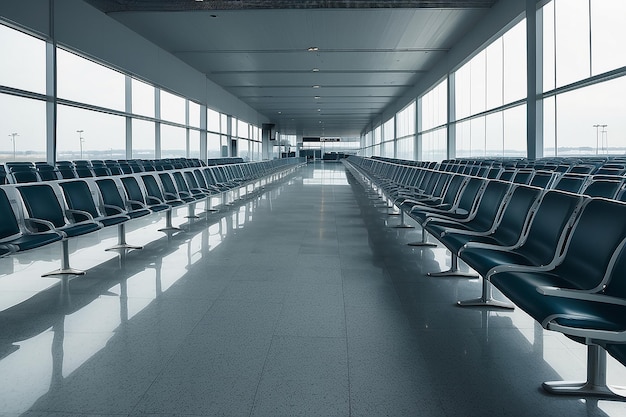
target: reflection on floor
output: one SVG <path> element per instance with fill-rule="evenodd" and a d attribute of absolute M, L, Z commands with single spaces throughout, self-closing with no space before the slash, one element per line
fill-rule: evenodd
<path fill-rule="evenodd" d="M 167 240 L 157 230 L 165 219 L 152 218 L 128 228 L 128 242 L 147 245 L 143 251 L 130 252 L 123 261 L 105 249 L 116 239 L 114 228 L 76 240 L 72 260 L 76 267 L 89 270 L 87 275 L 71 281 L 64 291 L 57 280 L 40 278 L 40 274 L 56 267 L 59 248 L 46 248 L 0 261 L 0 416 L 334 416 L 545 416 L 626 416 L 626 403 L 550 397 L 538 389 L 543 380 L 584 377 L 585 348 L 556 333 L 546 332 L 521 311 L 499 312 L 454 307 L 454 302 L 480 293 L 480 284 L 477 280 L 428 278 L 424 273 L 444 268 L 449 259 L 443 247 L 420 249 L 404 245 L 420 238 L 419 229 L 396 229 L 388 227 L 398 221 L 374 205 L 340 164 L 317 164 L 306 167 L 289 180 L 267 189 L 263 195 L 191 225 L 188 231 Z M 615 383 L 626 381 L 625 369 L 611 360 L 609 380 Z M 175 220 L 183 223 L 186 210 L 180 209 Z"/>

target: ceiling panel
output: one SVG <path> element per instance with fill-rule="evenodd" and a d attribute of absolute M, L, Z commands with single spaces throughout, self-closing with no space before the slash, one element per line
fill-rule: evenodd
<path fill-rule="evenodd" d="M 418 1 L 304 0 L 300 1 L 216 0 L 202 2 L 186 0 L 88 0 L 94 5 L 128 27 L 181 59 L 270 119 L 283 133 L 322 132 L 331 136 L 358 136 L 371 118 L 379 114 L 409 88 L 438 61 L 443 58 L 454 43 L 466 33 L 494 2 L 485 0 L 465 1 Z M 310 47 L 318 47 L 317 51 L 306 51 Z"/>

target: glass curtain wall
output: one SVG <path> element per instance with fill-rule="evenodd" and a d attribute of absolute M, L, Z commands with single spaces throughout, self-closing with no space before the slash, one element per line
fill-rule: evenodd
<path fill-rule="evenodd" d="M 418 140 L 421 144 L 421 154 L 419 160 L 439 162 L 447 158 L 447 122 L 448 118 L 447 111 L 448 98 L 447 77 L 420 98 L 420 131 L 418 135 Z"/>
<path fill-rule="evenodd" d="M 411 160 L 415 159 L 416 108 L 416 102 L 412 101 L 410 104 L 396 114 L 396 127 L 397 155 L 396 157 L 400 159 Z"/>
<path fill-rule="evenodd" d="M 554 0 L 542 7 L 543 19 L 543 38 L 544 156 L 582 156 L 616 154 L 626 154 L 626 118 L 626 103 L 623 98 L 626 91 L 626 50 L 622 44 L 626 36 L 624 21 L 626 14 L 626 2 L 619 0 Z"/>
<path fill-rule="evenodd" d="M 526 23 L 524 18 L 478 53 L 454 73 L 455 81 L 454 101 L 455 113 L 456 157 L 519 156 L 526 156 L 526 112 L 525 108 L 526 88 Z M 437 142 L 438 134 L 429 139 Z"/>
<path fill-rule="evenodd" d="M 105 159 L 191 157 L 205 159 L 207 155 L 201 155 L 201 105 L 171 92 L 164 90 L 63 47 L 56 48 L 57 100 L 56 155 L 47 155 L 47 141 L 54 136 L 47 132 L 46 91 L 47 72 L 53 73 L 46 56 L 46 41 L 0 21 L 0 50 L 3 60 L 0 70 L 0 124 L 4 131 L 4 140 L 0 140 L 0 163 L 10 161 L 40 161 L 90 159 Z M 227 145 L 224 118 L 219 112 L 207 109 L 207 154 L 213 157 L 224 155 L 222 146 Z M 256 126 L 241 121 L 239 128 L 243 146 L 239 148 L 247 159 L 261 159 L 260 134 Z M 131 146 L 127 149 L 127 122 L 130 117 Z M 131 98 L 126 104 L 127 92 Z"/>

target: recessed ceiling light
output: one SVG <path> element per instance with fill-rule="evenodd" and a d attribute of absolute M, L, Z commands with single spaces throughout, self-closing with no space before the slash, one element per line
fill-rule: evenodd
<path fill-rule="evenodd" d="M 282 111 L 278 111 L 278 114 L 282 114 Z"/>
<path fill-rule="evenodd" d="M 316 96 L 313 98 L 318 99 L 322 98 L 320 97 L 322 96 Z"/>
<path fill-rule="evenodd" d="M 321 70 L 318 68 L 313 68 L 312 71 L 314 72 L 318 72 Z"/>
<path fill-rule="evenodd" d="M 320 85 L 313 85 L 312 88 L 320 88 Z"/>
<path fill-rule="evenodd" d="M 317 109 L 318 112 L 321 112 L 321 109 Z"/>
<path fill-rule="evenodd" d="M 310 52 L 319 51 L 319 47 L 314 46 L 312 46 L 306 49 Z"/>

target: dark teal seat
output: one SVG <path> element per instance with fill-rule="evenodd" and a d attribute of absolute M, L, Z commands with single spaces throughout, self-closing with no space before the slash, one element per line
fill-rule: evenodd
<path fill-rule="evenodd" d="M 95 182 L 100 192 L 100 195 L 103 201 L 104 212 L 108 215 L 124 214 L 132 218 L 144 217 L 152 212 L 146 208 L 133 208 L 126 204 L 114 180 L 112 179 L 97 179 Z"/>
<path fill-rule="evenodd" d="M 496 273 L 491 278 L 492 283 L 517 305 L 548 329 L 558 331 L 577 341 L 588 345 L 588 380 L 580 383 L 568 383 L 556 382 L 544 383 L 544 388 L 552 393 L 585 396 L 611 396 L 612 392 L 606 385 L 605 353 L 603 347 L 618 360 L 626 365 L 626 284 L 626 204 L 601 198 L 594 198 L 585 205 L 566 244 L 562 258 L 556 265 L 548 270 L 535 269 Z M 594 243 L 589 244 L 591 235 Z"/>
<path fill-rule="evenodd" d="M 43 275 L 43 276 L 64 275 L 81 275 L 85 272 L 71 268 L 69 264 L 69 250 L 67 242 L 69 238 L 80 236 L 99 230 L 102 226 L 97 222 L 90 220 L 86 220 L 73 223 L 68 221 L 62 208 L 58 198 L 51 186 L 47 184 L 35 184 L 26 186 L 19 186 L 18 189 L 29 217 L 25 219 L 27 227 L 38 232 L 48 231 L 53 230 L 62 234 L 64 238 L 62 241 L 62 265 L 60 269 Z"/>
<path fill-rule="evenodd" d="M 154 212 L 169 210 L 171 206 L 162 202 L 164 201 L 149 196 L 145 196 L 136 178 L 132 176 L 127 177 L 122 177 L 121 180 L 127 195 L 127 201 L 133 210 L 147 208 Z"/>
<path fill-rule="evenodd" d="M 530 224 L 517 242 L 507 246 L 474 242 L 469 242 L 459 249 L 458 256 L 473 269 L 483 277 L 483 288 L 481 298 L 460 302 L 461 306 L 489 306 L 511 308 L 509 304 L 496 302 L 491 295 L 490 277 L 495 272 L 515 267 L 548 266 L 556 260 L 577 212 L 585 199 L 584 196 L 552 190 L 543 194 L 537 209 L 532 215 Z"/>
<path fill-rule="evenodd" d="M 441 217 L 433 216 L 427 219 L 421 226 L 438 239 L 445 232 L 450 229 L 470 231 L 480 233 L 488 233 L 494 229 L 495 225 L 510 189 L 511 183 L 495 180 L 490 180 L 487 184 L 483 192 L 477 207 L 467 218 L 461 219 L 450 219 L 444 216 Z M 451 252 L 452 260 L 450 269 L 442 272 L 430 273 L 427 275 L 434 276 L 474 276 L 474 274 L 461 273 L 458 267 L 457 253 L 460 247 L 446 245 L 446 242 L 440 240 Z"/>
<path fill-rule="evenodd" d="M 158 202 L 170 205 L 172 207 L 176 207 L 184 204 L 184 201 L 181 200 L 176 193 L 171 192 L 169 188 L 164 185 L 164 191 L 162 191 L 155 177 L 151 174 L 145 174 L 141 176 L 141 177 L 146 189 L 148 196 Z"/>
<path fill-rule="evenodd" d="M 96 206 L 89 185 L 84 181 L 78 180 L 59 183 L 62 189 L 68 206 L 72 214 L 76 220 L 92 220 L 101 224 L 105 227 L 116 225 L 118 226 L 118 244 L 112 247 L 106 250 L 123 249 L 141 249 L 141 247 L 127 244 L 125 236 L 125 223 L 132 218 L 124 212 L 112 214 L 103 214 Z"/>
<path fill-rule="evenodd" d="M 12 207 L 9 198 L 4 189 L 0 188 L 0 216 L 3 220 L 0 223 L 0 245 L 2 248 L 3 256 L 15 252 L 19 252 L 37 248 L 55 242 L 60 241 L 64 235 L 53 230 L 38 232 L 23 231 Z"/>

